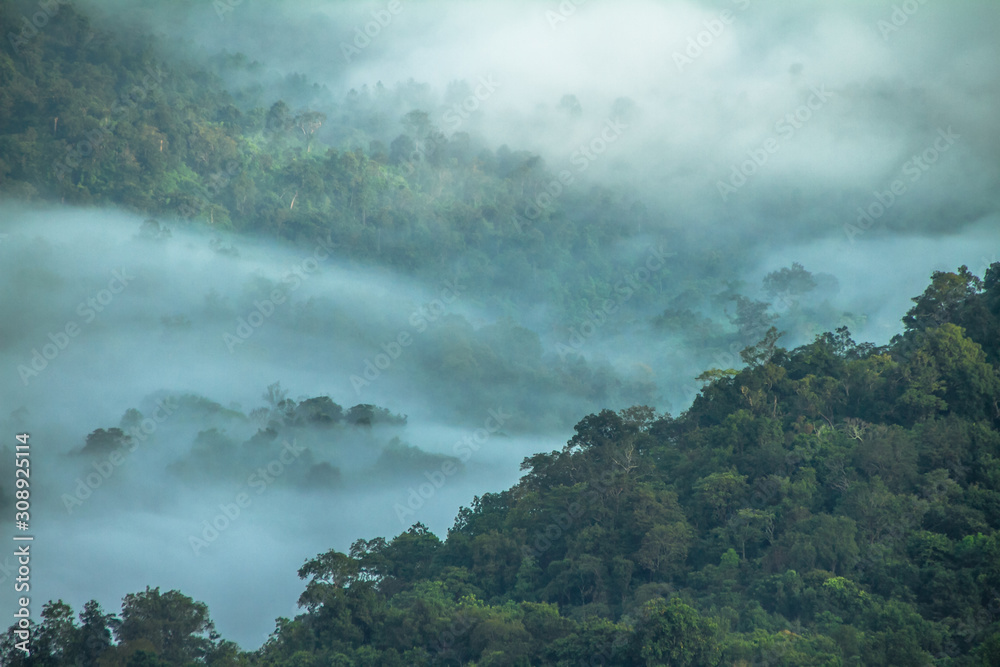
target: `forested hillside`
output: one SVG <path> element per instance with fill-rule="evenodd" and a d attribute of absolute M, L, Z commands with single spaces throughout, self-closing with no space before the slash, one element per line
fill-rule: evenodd
<path fill-rule="evenodd" d="M 644 206 L 632 196 L 606 191 L 565 195 L 557 208 L 546 208 L 529 220 L 523 213 L 554 179 L 537 156 L 504 148 L 490 149 L 460 130 L 446 137 L 421 105 L 429 101 L 418 84 L 352 92 L 340 100 L 296 77 L 282 83 L 288 99 L 314 100 L 313 107 L 293 108 L 286 101 L 248 93 L 235 100 L 217 75 L 164 56 L 147 36 L 126 37 L 95 31 L 71 5 L 63 5 L 42 32 L 13 48 L 6 39 L 0 57 L 0 192 L 79 205 L 111 204 L 148 214 L 199 220 L 220 229 L 253 232 L 306 242 L 329 237 L 354 261 L 372 261 L 434 276 L 453 272 L 453 264 L 471 248 L 476 250 L 477 270 L 468 276 L 475 288 L 490 285 L 501 295 L 532 284 L 541 274 L 547 284 L 586 262 L 590 279 L 611 280 L 609 260 L 599 249 L 642 230 Z M 215 65 L 226 74 L 260 73 L 263 67 L 236 56 Z M 22 14 L 13 3 L 0 8 L 0 29 L 5 35 L 19 27 Z M 403 115 L 403 132 L 391 134 Z"/>
<path fill-rule="evenodd" d="M 630 189 L 582 182 L 577 173 L 548 167 L 540 156 L 508 146 L 490 147 L 471 129 L 472 121 L 446 127 L 451 101 L 472 94 L 470 84 L 456 84 L 443 101 L 419 83 L 364 87 L 341 97 L 295 74 L 262 86 L 247 84 L 229 93 L 228 81 L 255 81 L 274 73 L 240 55 L 215 56 L 207 66 L 188 63 L 152 36 L 109 33 L 95 28 L 69 4 L 63 6 L 33 38 L 0 47 L 0 193 L 30 201 L 53 201 L 82 206 L 110 205 L 154 217 L 205 223 L 211 229 L 255 234 L 307 244 L 319 238 L 336 245 L 338 258 L 388 267 L 434 281 L 459 274 L 475 299 L 519 318 L 543 303 L 565 341 L 562 351 L 576 352 L 570 328 L 598 327 L 603 337 L 663 312 L 654 325 L 672 333 L 709 341 L 713 349 L 736 350 L 757 340 L 771 317 L 804 341 L 823 330 L 859 323 L 860 316 L 837 311 L 827 301 L 838 289 L 834 276 L 802 277 L 803 268 L 787 270 L 763 290 L 738 279 L 739 269 L 748 263 L 739 235 L 714 237 L 708 254 L 696 246 L 703 230 L 673 223 Z M 23 15 L 16 3 L 0 6 L 0 31 L 17 33 Z M 635 105 L 623 97 L 607 111 L 613 122 L 631 123 Z M 605 325 L 602 305 L 610 299 L 625 311 Z M 655 270 L 643 270 L 644 254 L 660 260 Z M 638 259 L 609 249 L 637 248 Z"/>
<path fill-rule="evenodd" d="M 105 356 L 90 365 L 79 362 L 82 343 L 19 379 L 35 393 L 98 371 L 155 377 L 149 395 L 130 397 L 122 419 L 96 428 L 84 408 L 68 406 L 66 421 L 76 440 L 57 441 L 67 479 L 115 454 L 143 446 L 79 515 L 70 495 L 65 515 L 100 537 L 102 507 L 135 504 L 155 526 L 205 523 L 217 500 L 289 448 L 301 465 L 273 482 L 273 514 L 293 503 L 304 519 L 363 515 L 395 491 L 400 534 L 362 539 L 304 560 L 298 616 L 281 618 L 263 646 L 241 646 L 216 631 L 208 605 L 183 592 L 150 586 L 126 596 L 118 610 L 51 599 L 24 628 L 13 624 L 0 639 L 2 667 L 234 667 L 691 665 L 1000 666 L 1000 261 L 936 271 L 886 346 L 854 340 L 868 315 L 837 300 L 839 279 L 792 261 L 744 280 L 758 265 L 741 233 L 677 224 L 637 188 L 570 178 L 532 151 L 487 142 L 472 119 L 440 126 L 478 84 L 455 81 L 442 97 L 420 82 L 369 85 L 340 94 L 301 75 L 280 75 L 241 54 L 177 53 L 159 36 L 106 29 L 73 4 L 16 2 L 0 4 L 0 204 L 137 214 L 141 229 L 93 245 L 150 270 L 81 337 Z M 0 239 L 12 280 L 0 284 L 0 301 L 27 315 L 0 322 L 0 350 L 27 369 L 80 301 L 65 247 L 22 230 Z M 472 494 L 446 534 L 435 534 L 420 511 L 451 478 L 464 480 L 472 450 L 440 448 L 503 409 L 491 448 L 539 444 L 521 464 L 519 481 L 502 491 Z M 227 393 L 226 383 L 256 386 L 257 375 L 209 371 L 186 377 L 165 350 L 193 349 L 192 357 L 273 369 L 289 357 L 335 389 L 290 398 L 280 383 L 266 385 L 265 405 L 246 409 Z M 265 265 L 260 249 L 312 249 L 326 253 L 311 284 Z M 607 122 L 626 128 L 641 111 L 623 96 L 607 108 Z M 220 531 L 195 533 L 166 558 L 212 549 Z M 448 286 L 430 312 L 407 283 Z M 544 452 L 546 437 L 580 420 L 562 450 Z M 188 494 L 199 510 L 196 519 L 163 511 Z M 263 501 L 238 530 L 258 529 L 269 517 Z M 248 547 L 231 564 L 236 577 L 258 555 Z M 4 459 L 0 509 L 14 507 Z M 375 383 L 402 405 L 360 396 Z M 187 273 L 175 283 L 152 284 L 174 264 Z M 13 404 L 0 416 L 12 425 L 31 411 Z M 571 119 L 580 102 L 566 94 L 557 111 Z M 764 213 L 798 207 L 797 189 Z M 28 17 L 44 10 L 45 29 L 32 29 Z M 407 408 L 421 409 L 425 423 L 413 427 Z M 79 274 L 105 277 L 97 260 Z M 262 584 L 244 576 L 241 594 Z M 165 404 L 171 420 L 150 419 Z M 119 329 L 137 330 L 137 347 Z"/>
<path fill-rule="evenodd" d="M 743 352 L 744 370 L 717 369 L 691 408 L 675 419 L 645 406 L 587 416 L 563 449 L 526 458 L 521 481 L 507 491 L 476 497 L 443 540 L 418 523 L 393 539 L 357 540 L 348 553 L 330 551 L 307 561 L 298 572 L 306 582 L 296 619 L 280 619 L 270 640 L 257 651 L 243 653 L 213 632 L 207 608 L 176 591 L 147 590 L 125 598 L 120 616 L 106 613 L 90 602 L 77 619 L 65 603 L 49 603 L 33 633 L 31 658 L 16 650 L 13 626 L 3 642 L 4 665 L 510 665 L 995 665 L 1000 658 L 1000 335 L 1000 264 L 994 264 L 982 281 L 962 267 L 956 273 L 938 272 L 905 318 L 906 332 L 884 348 L 855 343 L 844 328 L 791 351 L 779 347 L 776 329 Z"/>

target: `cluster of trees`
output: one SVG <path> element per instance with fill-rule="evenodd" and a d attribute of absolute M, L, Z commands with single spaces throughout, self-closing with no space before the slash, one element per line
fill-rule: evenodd
<path fill-rule="evenodd" d="M 839 289 L 837 278 L 829 274 L 813 274 L 794 261 L 791 266 L 766 274 L 762 279 L 760 289 L 755 290 L 740 281 L 728 282 L 720 292 L 715 285 L 705 286 L 709 292 L 700 294 L 690 287 L 669 299 L 665 310 L 651 321 L 661 331 L 679 335 L 691 346 L 703 345 L 720 349 L 727 349 L 738 343 L 737 349 L 755 343 L 763 337 L 771 326 L 776 326 L 794 336 L 796 340 L 808 341 L 824 331 L 823 326 L 835 324 L 847 326 L 862 323 L 854 314 L 837 312 L 829 302 Z M 706 305 L 721 309 L 724 321 L 714 321 L 703 314 L 710 309 Z"/>
<path fill-rule="evenodd" d="M 175 591 L 127 595 L 118 615 L 89 602 L 78 617 L 62 602 L 49 603 L 32 631 L 31 656 L 18 652 L 13 627 L 0 642 L 3 665 L 261 665 L 677 665 L 1000 664 L 1000 263 L 980 279 L 965 269 L 937 273 L 904 319 L 905 332 L 883 347 L 854 343 L 847 328 L 820 334 L 810 344 L 784 350 L 774 324 L 799 326 L 798 339 L 837 316 L 822 301 L 836 284 L 797 265 L 766 275 L 757 301 L 736 281 L 718 294 L 717 281 L 693 268 L 738 266 L 739 253 L 720 246 L 712 258 L 676 259 L 638 286 L 629 308 L 659 307 L 661 331 L 744 346 L 740 361 L 710 370 L 691 408 L 676 418 L 643 406 L 588 415 L 564 449 L 529 457 L 519 484 L 463 508 L 444 541 L 419 524 L 392 539 L 358 540 L 346 554 L 330 550 L 303 564 L 302 614 L 281 620 L 265 646 L 248 653 L 215 635 L 206 607 Z M 535 219 L 523 216 L 553 178 L 538 157 L 502 147 L 493 151 L 468 134 L 443 135 L 422 110 L 404 112 L 400 133 L 383 115 L 420 92 L 376 90 L 351 93 L 325 111 L 226 93 L 219 79 L 193 66 L 164 62 L 153 40 L 104 34 L 65 3 L 37 35 L 0 44 L 0 195 L 118 206 L 156 216 L 192 218 L 217 227 L 305 241 L 330 239 L 347 260 L 383 264 L 417 277 L 439 279 L 471 261 L 470 292 L 508 307 L 540 291 L 562 323 L 584 322 L 608 297 L 617 297 L 622 271 L 604 250 L 641 235 L 650 215 L 635 196 L 602 188 L 567 192 Z M 324 396 L 292 402 L 275 386 L 259 414 L 260 433 L 240 444 L 209 428 L 198 435 L 192 449 L 223 461 L 237 448 L 262 455 L 286 433 L 362 431 L 372 424 L 401 425 L 402 418 L 368 404 L 344 410 Z M 487 365 L 499 340 L 522 351 L 509 368 L 535 368 L 543 355 L 536 335 L 509 321 L 474 331 L 463 319 L 449 319 L 440 357 L 459 380 L 507 367 Z M 614 377 L 589 378 L 572 357 L 547 376 L 558 389 L 575 382 L 602 401 Z M 121 447 L 141 415 L 127 414 L 120 427 L 92 432 L 81 453 L 96 456 Z M 0 34 L 17 33 L 36 5 L 16 1 L 0 5 Z M 390 465 L 416 455 L 398 442 L 385 448 Z M 331 463 L 310 461 L 313 478 L 336 481 Z M 721 325 L 703 316 L 713 303 L 726 315 Z M 224 67 L 256 68 L 234 56 Z M 291 77 L 288 97 L 307 83 Z M 163 236 L 158 223 L 149 224 L 146 235 Z M 665 240 L 684 251 L 679 232 Z M 622 315 L 604 333 L 630 322 Z"/>
<path fill-rule="evenodd" d="M 159 589 L 147 587 L 145 591 L 125 596 L 120 615 L 105 613 L 96 601 L 87 602 L 77 618 L 70 606 L 61 601 L 46 603 L 41 614 L 41 622 L 32 625 L 31 657 L 25 657 L 9 638 L 5 639 L 0 650 L 4 665 L 101 665 L 120 667 L 161 667 L 196 664 L 239 664 L 240 650 L 235 644 L 220 639 L 209 616 L 207 606 L 176 591 L 161 593 Z"/>
<path fill-rule="evenodd" d="M 757 340 L 773 323 L 798 342 L 854 321 L 829 305 L 832 277 L 813 276 L 796 264 L 755 289 L 737 281 L 748 260 L 737 238 L 713 238 L 709 257 L 691 237 L 692 230 L 670 225 L 627 189 L 579 182 L 541 209 L 535 203 L 555 177 L 538 155 L 487 145 L 467 125 L 447 136 L 435 125 L 437 99 L 421 84 L 363 87 L 339 97 L 297 75 L 267 82 L 267 69 L 239 54 L 215 56 L 208 64 L 184 62 L 156 37 L 103 32 L 73 5 L 62 5 L 45 27 L 25 43 L 0 42 L 0 197 L 119 207 L 151 217 L 141 235 L 163 240 L 170 231 L 156 219 L 266 236 L 312 245 L 321 237 L 341 261 L 381 266 L 432 285 L 460 275 L 465 301 L 506 317 L 485 327 L 450 312 L 434 323 L 438 332 L 423 345 L 427 354 L 409 355 L 398 366 L 442 378 L 435 388 L 490 386 L 491 397 L 537 423 L 563 428 L 593 406 L 664 405 L 697 392 L 696 384 L 665 394 L 663 378 L 692 375 L 725 355 L 736 365 L 738 349 Z M 661 368 L 602 358 L 623 336 L 653 328 Z M 22 1 L 0 5 L 0 35 L 16 30 L 36 5 Z M 470 391 L 440 398 L 459 415 L 479 411 L 483 393 Z M 531 390 L 571 395 L 563 410 L 531 400 Z M 663 267 L 633 278 L 652 249 L 670 255 Z M 164 317 L 164 327 L 185 327 L 191 322 L 180 317 Z M 237 251 L 221 241 L 212 247 L 226 255 Z M 446 95 L 466 97 L 459 82 Z M 619 104 L 614 113 L 628 114 L 628 104 Z"/>
<path fill-rule="evenodd" d="M 688 328 L 694 328 L 719 282 L 719 272 L 733 280 L 745 262 L 738 239 L 713 239 L 713 257 L 691 250 L 686 231 L 660 219 L 633 191 L 583 183 L 568 188 L 544 208 L 536 205 L 555 177 L 539 156 L 503 146 L 492 148 L 465 127 L 447 136 L 435 125 L 434 99 L 420 83 L 363 88 L 339 97 L 295 74 L 270 85 L 228 89 L 223 81 L 261 80 L 265 68 L 239 54 L 217 56 L 209 66 L 184 62 L 155 36 L 111 34 L 98 29 L 73 5 L 61 5 L 42 30 L 25 42 L 0 41 L 0 196 L 88 205 L 109 205 L 155 217 L 197 221 L 218 229 L 258 233 L 310 244 L 318 237 L 333 243 L 342 259 L 386 266 L 436 283 L 460 270 L 476 297 L 511 314 L 526 312 L 540 300 L 564 327 L 585 322 L 609 297 L 633 314 L 655 309 L 668 297 Z M 672 259 L 622 299 L 622 280 L 634 260 L 610 257 L 606 249 L 629 242 L 669 248 Z M 0 6 L 0 34 L 16 33 L 37 5 L 21 0 Z M 787 300 L 808 287 L 792 279 L 792 289 L 774 292 Z M 826 313 L 818 325 L 833 328 L 838 322 Z M 618 104 L 613 113 L 627 114 L 628 104 Z M 300 109 L 275 96 L 304 103 Z M 462 96 L 461 83 L 448 94 Z"/>
<path fill-rule="evenodd" d="M 267 403 L 246 415 L 199 396 L 186 395 L 160 400 L 170 408 L 171 418 L 182 424 L 195 424 L 199 427 L 187 450 L 166 467 L 169 473 L 192 483 L 226 480 L 240 482 L 281 455 L 287 443 L 294 443 L 301 450 L 300 463 L 282 476 L 281 484 L 310 490 L 339 488 L 345 484 L 365 485 L 420 469 L 439 467 L 447 461 L 461 471 L 463 465 L 453 457 L 426 452 L 401 440 L 407 418 L 383 407 L 370 404 L 358 404 L 346 410 L 326 396 L 292 400 L 278 382 L 269 386 L 263 396 Z M 148 421 L 138 409 L 130 408 L 123 416 L 118 427 L 99 428 L 87 435 L 83 446 L 71 454 L 88 462 L 105 459 L 115 451 L 123 455 L 148 441 L 142 423 Z M 228 431 L 246 431 L 248 426 L 256 432 L 242 441 Z M 352 465 L 349 481 L 341 474 L 344 465 Z"/>
<path fill-rule="evenodd" d="M 117 206 L 150 215 L 199 220 L 221 229 L 257 232 L 305 242 L 330 237 L 350 259 L 384 264 L 440 278 L 451 274 L 454 261 L 475 248 L 476 280 L 503 290 L 530 287 L 540 272 L 550 275 L 570 267 L 569 257 L 586 257 L 597 276 L 606 265 L 598 250 L 632 231 L 626 221 L 636 219 L 631 198 L 608 192 L 567 195 L 566 204 L 590 213 L 585 225 L 554 210 L 535 221 L 524 219 L 524 210 L 552 179 L 537 156 L 504 148 L 493 151 L 465 132 L 445 137 L 425 111 L 411 108 L 397 122 L 387 123 L 384 113 L 419 95 L 407 89 L 352 92 L 338 101 L 330 94 L 323 108 L 293 109 L 281 99 L 234 98 L 216 75 L 168 56 L 161 42 L 148 36 L 126 36 L 95 30 L 86 16 L 65 4 L 35 36 L 17 46 L 4 39 L 0 51 L 0 193 L 19 198 Z M 36 5 L 15 1 L 0 7 L 0 34 L 16 33 Z M 221 70 L 253 72 L 256 65 L 235 57 Z M 300 77 L 291 77 L 284 90 L 292 97 L 310 86 Z"/>
<path fill-rule="evenodd" d="M 444 541 L 419 524 L 392 539 L 357 540 L 347 554 L 332 550 L 307 561 L 298 573 L 306 581 L 299 617 L 279 620 L 271 638 L 257 651 L 241 652 L 213 635 L 197 604 L 172 591 L 178 606 L 155 606 L 142 632 L 126 632 L 138 601 L 149 603 L 157 591 L 127 597 L 120 618 L 105 615 L 91 602 L 76 625 L 67 606 L 51 603 L 36 630 L 32 658 L 13 652 L 13 627 L 1 647 L 6 664 L 243 665 L 680 665 L 994 665 L 1000 661 L 1000 351 L 1000 267 L 997 262 L 981 280 L 967 271 L 937 272 L 904 320 L 906 331 L 884 347 L 855 343 L 846 329 L 817 336 L 814 342 L 789 351 L 780 347 L 775 329 L 742 353 L 744 369 L 716 373 L 687 412 L 675 418 L 644 406 L 586 416 L 564 449 L 528 457 L 521 482 L 504 492 L 484 495 L 462 510 Z M 178 632 L 164 635 L 162 628 L 177 622 Z"/>

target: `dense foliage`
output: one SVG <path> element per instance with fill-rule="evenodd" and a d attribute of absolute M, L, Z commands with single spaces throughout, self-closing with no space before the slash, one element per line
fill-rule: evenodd
<path fill-rule="evenodd" d="M 38 7 L 26 1 L 0 5 L 0 34 L 18 36 L 0 41 L 0 197 L 115 207 L 165 219 L 198 221 L 220 231 L 235 231 L 312 244 L 318 237 L 336 246 L 339 260 L 382 266 L 436 283 L 460 275 L 472 298 L 515 317 L 542 303 L 563 330 L 592 320 L 609 298 L 624 310 L 618 322 L 603 324 L 605 335 L 649 310 L 668 308 L 658 324 L 668 330 L 686 329 L 693 338 L 707 332 L 703 311 L 736 300 L 730 318 L 740 330 L 739 347 L 755 341 L 767 304 L 738 293 L 738 269 L 748 261 L 739 234 L 713 237 L 709 256 L 696 248 L 697 228 L 669 220 L 624 186 L 611 187 L 577 178 L 572 187 L 562 187 L 555 168 L 530 152 L 486 145 L 470 119 L 445 133 L 447 102 L 469 94 L 468 84 L 457 82 L 441 101 L 413 80 L 390 89 L 380 83 L 339 95 L 296 74 L 260 85 L 267 68 L 238 54 L 212 57 L 210 68 L 185 62 L 153 36 L 103 32 L 71 5 L 62 3 L 40 32 L 21 40 L 23 23 Z M 777 311 L 801 310 L 807 336 L 851 322 L 822 304 L 831 290 L 792 268 L 765 285 L 764 294 Z M 636 281 L 631 275 L 646 259 L 608 250 L 622 247 L 671 256 L 669 264 Z M 733 341 L 718 321 L 709 332 L 715 346 L 726 350 Z M 610 117 L 628 122 L 633 105 L 623 98 L 608 111 Z M 726 294 L 718 295 L 721 282 L 730 281 Z M 803 324 L 783 320 L 786 331 Z"/>
<path fill-rule="evenodd" d="M 392 539 L 357 540 L 348 553 L 330 551 L 306 562 L 298 573 L 306 582 L 298 618 L 279 620 L 274 634 L 258 651 L 243 653 L 213 634 L 206 608 L 179 593 L 151 590 L 126 597 L 119 617 L 88 603 L 77 623 L 66 604 L 50 602 L 34 630 L 32 658 L 14 652 L 12 631 L 2 645 L 6 665 L 407 665 L 756 664 L 789 665 L 993 665 L 1000 659 L 1000 354 L 1000 262 L 980 281 L 963 267 L 956 273 L 937 272 L 904 320 L 907 331 L 884 348 L 855 343 L 844 328 L 791 351 L 778 347 L 775 330 L 744 352 L 745 369 L 717 374 L 686 413 L 675 419 L 644 406 L 587 416 L 563 450 L 528 457 L 521 482 L 503 493 L 485 495 L 461 511 L 444 542 L 419 523 Z"/>
<path fill-rule="evenodd" d="M 457 262 L 476 264 L 468 279 L 501 295 L 531 286 L 543 274 L 547 285 L 587 264 L 589 276 L 579 276 L 570 283 L 611 281 L 609 261 L 600 250 L 641 230 L 644 207 L 639 200 L 607 191 L 566 195 L 532 221 L 523 213 L 553 178 L 537 156 L 503 147 L 493 151 L 462 130 L 446 138 L 422 104 L 426 96 L 419 85 L 352 91 L 342 100 L 293 76 L 279 88 L 290 97 L 317 102 L 295 110 L 286 101 L 244 91 L 234 97 L 216 74 L 174 60 L 164 62 L 163 46 L 145 36 L 126 37 L 97 30 L 70 5 L 61 5 L 42 30 L 27 39 L 3 40 L 0 56 L 0 193 L 27 199 L 48 199 L 76 205 L 109 204 L 153 215 L 200 220 L 222 230 L 250 231 L 293 240 L 332 239 L 351 260 L 379 263 L 438 279 L 452 277 Z M 0 6 L 0 34 L 20 35 L 23 18 L 38 7 L 26 2 Z M 235 56 L 217 63 L 220 74 L 260 74 L 260 65 Z M 572 308 L 568 294 L 562 294 L 558 305 Z M 397 108 L 402 122 L 384 116 Z"/>
<path fill-rule="evenodd" d="M 548 420 L 565 429 L 584 411 L 541 410 L 529 393 L 563 394 L 601 406 L 688 403 L 698 390 L 694 382 L 664 389 L 665 378 L 692 377 L 709 365 L 732 368 L 742 347 L 756 342 L 773 323 L 800 344 L 823 331 L 861 324 L 862 320 L 829 304 L 838 289 L 834 276 L 809 274 L 799 263 L 768 275 L 757 289 L 738 280 L 749 259 L 739 233 L 713 238 L 706 254 L 696 226 L 672 223 L 627 188 L 580 179 L 551 196 L 556 175 L 537 154 L 488 145 L 475 132 L 474 117 L 445 136 L 441 102 L 415 81 L 389 88 L 378 84 L 338 95 L 297 75 L 279 78 L 240 55 L 221 55 L 194 65 L 153 37 L 103 31 L 71 5 L 63 4 L 34 35 L 23 26 L 37 5 L 17 1 L 0 5 L 0 34 L 16 36 L 0 43 L 0 199 L 120 208 L 152 217 L 143 234 L 162 241 L 167 229 L 189 224 L 223 235 L 237 233 L 331 248 L 338 265 L 378 266 L 428 285 L 460 284 L 462 303 L 501 316 L 493 323 L 474 322 L 451 311 L 436 321 L 442 344 L 425 356 L 404 361 L 445 381 L 472 387 L 489 378 L 500 400 L 538 423 Z M 659 369 L 628 358 L 612 369 L 606 355 L 622 350 L 621 340 L 636 331 L 654 333 Z M 473 390 L 454 400 L 457 414 L 478 410 L 483 396 Z M 608 114 L 628 120 L 631 106 L 622 100 Z M 214 240 L 216 253 L 236 252 L 229 240 Z M 305 312 L 297 326 L 322 326 Z M 465 89 L 457 82 L 446 95 L 461 99 Z"/>
<path fill-rule="evenodd" d="M 905 332 L 885 347 L 854 343 L 847 328 L 820 334 L 810 344 L 784 350 L 769 305 L 686 272 L 683 258 L 648 279 L 662 314 L 650 323 L 661 334 L 743 343 L 743 368 L 712 368 L 691 408 L 676 418 L 643 406 L 585 416 L 564 449 L 526 458 L 520 483 L 501 493 L 484 495 L 462 510 L 444 541 L 419 523 L 392 539 L 357 540 L 346 554 L 332 550 L 307 561 L 298 573 L 305 582 L 299 617 L 279 620 L 269 641 L 248 653 L 216 634 L 206 606 L 176 591 L 147 590 L 127 596 L 118 615 L 89 602 L 78 616 L 62 601 L 48 603 L 32 630 L 30 658 L 16 649 L 13 627 L 0 643 L 3 665 L 158 667 L 198 664 L 303 667 L 326 665 L 997 665 L 1000 658 L 1000 264 L 993 264 L 981 280 L 966 269 L 938 273 L 904 318 Z M 61 3 L 44 30 L 0 47 L 0 191 L 7 197 L 117 206 L 160 217 L 193 218 L 222 229 L 336 243 L 346 260 L 391 266 L 417 276 L 449 277 L 457 264 L 475 260 L 471 291 L 510 305 L 520 291 L 539 284 L 566 322 L 579 321 L 616 290 L 622 274 L 602 250 L 641 234 L 649 213 L 637 198 L 599 188 L 565 195 L 533 221 L 523 216 L 553 178 L 536 155 L 484 146 L 466 132 L 445 137 L 414 104 L 420 88 L 353 92 L 329 113 L 225 91 L 219 79 L 196 68 L 162 62 L 150 44 L 96 31 L 72 7 Z M 365 403 L 347 411 L 319 396 L 300 403 L 276 401 L 255 443 L 315 422 L 337 430 L 398 417 Z M 796 264 L 764 278 L 764 293 L 796 312 L 813 306 L 812 320 L 834 317 L 811 297 L 831 287 Z M 523 339 L 524 367 L 538 366 L 542 355 L 536 334 L 509 322 L 478 335 Z M 27 2 L 0 5 L 0 34 L 18 33 Z M 119 446 L 124 431 L 103 428 L 89 437 L 82 454 Z M 726 328 L 702 316 L 711 298 L 735 305 Z M 382 109 L 399 107 L 405 131 L 391 140 Z M 217 65 L 220 72 L 256 68 L 236 56 Z M 397 448 L 406 465 L 427 460 Z M 708 268 L 726 265 L 723 247 Z M 290 99 L 307 84 L 289 81 Z M 196 445 L 217 446 L 201 433 Z M 471 326 L 455 324 L 471 340 Z"/>

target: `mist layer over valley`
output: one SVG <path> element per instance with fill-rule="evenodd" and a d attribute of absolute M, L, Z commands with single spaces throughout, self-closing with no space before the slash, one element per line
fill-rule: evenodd
<path fill-rule="evenodd" d="M 13 434 L 29 432 L 32 445 L 33 605 L 60 598 L 79 610 L 91 597 L 113 612 L 123 596 L 148 586 L 180 590 L 209 606 L 218 633 L 251 651 L 266 641 L 276 618 L 296 616 L 302 561 L 357 541 L 396 537 L 418 522 L 443 539 L 474 502 L 518 484 L 533 455 L 562 449 L 587 415 L 650 405 L 650 422 L 683 414 L 708 385 L 754 367 L 742 353 L 777 331 L 789 351 L 844 327 L 874 355 L 904 344 L 902 319 L 934 275 L 963 267 L 985 279 L 999 254 L 1000 57 L 995 39 L 1000 13 L 992 3 L 915 3 L 912 13 L 885 2 L 799 7 L 757 2 L 417 3 L 122 2 L 83 0 L 49 9 L 17 2 L 0 12 L 6 42 L 0 55 L 0 408 L 1 487 L 12 511 Z M 0 557 L 0 579 L 11 584 L 16 559 Z M 0 612 L 13 615 L 18 602 L 4 594 Z M 27 29 L 36 11 L 45 13 L 45 25 Z"/>

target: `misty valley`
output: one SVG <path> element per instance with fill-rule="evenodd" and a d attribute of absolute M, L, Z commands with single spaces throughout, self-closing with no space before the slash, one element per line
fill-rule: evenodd
<path fill-rule="evenodd" d="M 1000 8 L 991 2 L 764 3 L 745 0 L 630 0 L 626 3 L 415 0 L 367 3 L 176 0 L 10 0 L 0 4 L 0 501 L 6 546 L 0 551 L 0 664 L 4 667 L 220 667 L 926 665 L 1000 665 L 1000 43 Z"/>

